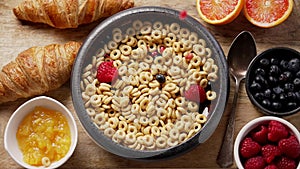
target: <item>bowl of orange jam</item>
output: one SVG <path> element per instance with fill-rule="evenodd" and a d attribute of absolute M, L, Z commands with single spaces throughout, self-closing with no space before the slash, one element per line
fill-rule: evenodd
<path fill-rule="evenodd" d="M 77 126 L 74 118 L 71 112 L 60 102 L 52 98 L 44 96 L 39 96 L 26 102 L 22 105 L 13 113 L 8 122 L 4 134 L 4 147 L 11 157 L 21 166 L 27 168 L 56 168 L 62 165 L 70 158 L 74 151 L 77 144 L 78 134 Z"/>

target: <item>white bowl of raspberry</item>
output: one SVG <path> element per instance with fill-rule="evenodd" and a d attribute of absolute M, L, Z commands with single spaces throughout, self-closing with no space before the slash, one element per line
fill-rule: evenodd
<path fill-rule="evenodd" d="M 271 116 L 264 116 L 255 119 L 249 122 L 241 129 L 236 138 L 234 146 L 234 157 L 236 165 L 239 169 L 253 169 L 251 168 L 259 169 L 272 168 L 283 169 L 281 168 L 300 169 L 299 159 L 300 161 L 300 134 L 297 128 L 293 124 L 282 118 Z"/>
<path fill-rule="evenodd" d="M 184 153 L 203 143 L 212 135 L 219 123 L 226 105 L 229 90 L 228 66 L 222 48 L 205 27 L 191 16 L 181 17 L 180 12 L 172 9 L 160 7 L 138 7 L 121 12 L 102 22 L 89 34 L 77 55 L 72 74 L 72 97 L 74 106 L 80 121 L 87 132 L 99 146 L 112 153 L 129 159 L 148 160 L 156 160 L 173 157 Z"/>

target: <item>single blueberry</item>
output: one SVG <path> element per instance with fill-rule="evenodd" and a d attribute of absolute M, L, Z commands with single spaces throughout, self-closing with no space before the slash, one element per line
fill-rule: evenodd
<path fill-rule="evenodd" d="M 281 73 L 280 70 L 280 68 L 276 65 L 271 65 L 270 67 L 269 74 L 272 75 L 277 75 Z"/>
<path fill-rule="evenodd" d="M 260 101 L 264 99 L 264 94 L 260 92 L 259 93 L 255 93 L 254 96 L 254 98 Z"/>
<path fill-rule="evenodd" d="M 268 59 L 264 58 L 260 60 L 260 65 L 264 66 L 262 67 L 267 67 L 270 63 L 270 61 Z"/>
<path fill-rule="evenodd" d="M 255 71 L 256 76 L 257 75 L 261 75 L 264 76 L 266 74 L 264 69 L 260 68 L 257 68 Z"/>
<path fill-rule="evenodd" d="M 289 65 L 288 61 L 284 60 L 283 59 L 280 63 L 281 68 L 286 69 L 288 69 L 288 65 Z"/>
<path fill-rule="evenodd" d="M 262 102 L 263 107 L 268 108 L 269 108 L 271 104 L 270 100 L 266 99 L 265 98 Z"/>
<path fill-rule="evenodd" d="M 271 64 L 278 65 L 279 64 L 279 60 L 275 58 L 271 58 L 270 61 Z"/>
<path fill-rule="evenodd" d="M 279 86 L 273 88 L 274 93 L 278 95 L 284 92 L 284 90 Z"/>
<path fill-rule="evenodd" d="M 300 70 L 300 60 L 297 58 L 293 58 L 295 59 L 291 59 L 288 63 L 288 69 L 294 72 L 296 72 Z"/>
<path fill-rule="evenodd" d="M 294 91 L 294 84 L 290 83 L 285 83 L 284 86 L 284 90 L 288 92 L 290 92 Z"/>
<path fill-rule="evenodd" d="M 258 82 L 257 84 L 255 81 L 251 84 L 250 88 L 254 90 L 261 90 L 262 87 L 261 86 Z"/>
<path fill-rule="evenodd" d="M 266 98 L 270 98 L 271 97 L 271 93 L 272 93 L 270 89 L 266 89 L 264 92 L 264 94 Z"/>
<path fill-rule="evenodd" d="M 166 81 L 165 76 L 161 74 L 157 74 L 156 76 L 156 80 L 160 83 L 164 83 Z"/>
<path fill-rule="evenodd" d="M 283 105 L 279 102 L 275 102 L 277 101 L 273 102 L 272 103 L 272 108 L 276 109 L 274 110 L 279 110 L 282 106 Z"/>

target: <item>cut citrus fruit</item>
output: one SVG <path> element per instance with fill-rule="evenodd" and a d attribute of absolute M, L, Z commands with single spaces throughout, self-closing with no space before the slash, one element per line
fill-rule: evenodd
<path fill-rule="evenodd" d="M 281 23 L 286 20 L 291 13 L 292 12 L 293 4 L 293 0 L 246 0 L 245 2 L 244 9 L 244 13 L 246 18 L 253 24 L 260 27 L 267 28 L 273 27 Z"/>
<path fill-rule="evenodd" d="M 244 0 L 197 0 L 197 4 L 196 5 L 199 16 L 206 22 L 211 24 L 220 25 L 226 24 L 231 22 L 238 16 L 242 9 L 244 4 Z"/>

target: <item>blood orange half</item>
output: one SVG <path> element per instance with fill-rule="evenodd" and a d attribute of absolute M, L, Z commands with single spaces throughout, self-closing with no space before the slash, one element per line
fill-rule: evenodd
<path fill-rule="evenodd" d="M 231 22 L 238 16 L 242 9 L 244 4 L 244 0 L 197 0 L 196 2 L 196 6 L 199 16 L 206 22 L 211 24 L 220 25 L 226 24 Z"/>
<path fill-rule="evenodd" d="M 273 27 L 281 23 L 286 20 L 291 13 L 293 8 L 293 0 L 246 0 L 244 6 L 244 13 L 247 19 L 253 24 L 260 27 L 267 28 Z"/>

